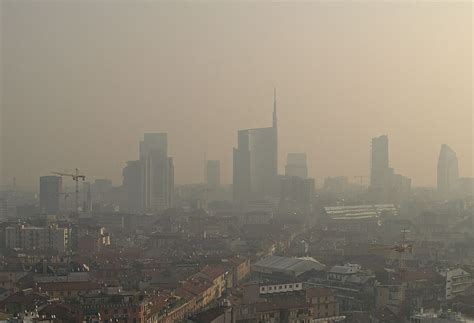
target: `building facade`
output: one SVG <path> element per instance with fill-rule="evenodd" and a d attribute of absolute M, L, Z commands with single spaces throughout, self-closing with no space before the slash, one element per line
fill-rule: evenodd
<path fill-rule="evenodd" d="M 289 177 L 293 176 L 298 177 L 304 179 L 306 179 L 308 175 L 307 161 L 307 157 L 305 153 L 289 153 L 287 156 L 287 163 L 285 167 L 285 176 Z"/>
<path fill-rule="evenodd" d="M 142 207 L 144 212 L 159 212 L 172 207 L 174 198 L 174 170 L 173 159 L 168 156 L 167 133 L 148 133 L 144 135 L 144 140 L 140 142 L 141 185 L 142 189 Z"/>
<path fill-rule="evenodd" d="M 411 189 L 411 179 L 405 176 L 395 173 L 394 169 L 389 166 L 389 150 L 388 137 L 383 135 L 372 139 L 370 176 L 370 185 L 369 190 L 374 201 L 375 202 L 390 202 L 399 201 L 406 198 Z"/>
<path fill-rule="evenodd" d="M 243 205 L 248 201 L 254 199 L 260 199 L 278 194 L 278 190 L 276 190 L 278 177 L 278 136 L 276 106 L 276 97 L 274 97 L 273 126 L 266 128 L 259 128 L 242 130 L 238 131 L 238 146 L 233 151 L 233 186 L 234 202 L 239 205 Z"/>
<path fill-rule="evenodd" d="M 212 189 L 214 189 L 220 186 L 220 161 L 218 160 L 208 160 L 206 163 L 205 177 L 207 186 L 207 188 Z"/>
<path fill-rule="evenodd" d="M 62 191 L 62 178 L 59 176 L 41 176 L 40 179 L 40 213 L 50 214 L 57 215 L 60 211 L 60 198 Z"/>
<path fill-rule="evenodd" d="M 445 193 L 451 192 L 457 189 L 459 179 L 458 160 L 455 152 L 447 145 L 443 144 L 441 148 L 437 165 L 437 187 L 440 192 Z"/>

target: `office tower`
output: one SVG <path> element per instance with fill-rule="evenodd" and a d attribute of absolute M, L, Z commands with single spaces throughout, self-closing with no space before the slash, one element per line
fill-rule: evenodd
<path fill-rule="evenodd" d="M 123 207 L 125 211 L 132 212 L 139 212 L 142 210 L 141 179 L 141 165 L 139 160 L 132 161 L 128 161 L 127 164 L 123 170 L 122 176 L 123 176 L 123 186 L 124 196 Z"/>
<path fill-rule="evenodd" d="M 437 167 L 437 187 L 439 191 L 444 193 L 451 192 L 457 189 L 459 178 L 458 164 L 458 160 L 455 152 L 447 145 L 443 144 L 440 151 Z"/>
<path fill-rule="evenodd" d="M 289 177 L 283 177 L 281 180 L 281 186 L 280 211 L 287 212 L 298 212 L 307 213 L 312 211 L 312 204 L 314 196 L 315 182 L 313 178 L 303 178 L 296 176 L 291 176 Z"/>
<path fill-rule="evenodd" d="M 305 153 L 289 153 L 287 156 L 287 164 L 285 167 L 285 176 L 294 176 L 299 177 L 304 179 L 307 178 L 308 174 L 307 163 L 307 158 Z"/>
<path fill-rule="evenodd" d="M 60 196 L 62 192 L 62 178 L 59 176 L 44 176 L 40 178 L 40 212 L 47 214 L 58 214 L 60 210 Z"/>
<path fill-rule="evenodd" d="M 337 176 L 335 177 L 326 177 L 324 181 L 323 189 L 328 192 L 333 193 L 342 193 L 346 191 L 349 185 L 348 177 L 344 176 Z"/>
<path fill-rule="evenodd" d="M 217 188 L 220 184 L 220 161 L 218 160 L 208 160 L 206 163 L 206 173 L 205 175 L 207 187 L 213 189 Z"/>
<path fill-rule="evenodd" d="M 84 182 L 83 185 L 83 200 L 82 211 L 88 213 L 92 212 L 92 200 L 91 183 L 89 182 Z"/>
<path fill-rule="evenodd" d="M 385 188 L 388 186 L 389 179 L 390 175 L 389 160 L 388 137 L 385 135 L 372 139 L 371 166 L 370 185 L 372 189 Z"/>
<path fill-rule="evenodd" d="M 389 166 L 389 154 L 388 137 L 384 135 L 372 139 L 371 166 L 370 186 L 369 189 L 375 202 L 398 202 L 407 197 L 411 190 L 411 179 L 405 176 L 395 173 L 394 169 Z"/>
<path fill-rule="evenodd" d="M 144 135 L 144 140 L 140 142 L 141 185 L 142 189 L 142 207 L 144 212 L 159 212 L 171 207 L 173 205 L 174 185 L 174 169 L 172 157 L 168 157 L 167 144 L 167 133 L 149 133 Z"/>
<path fill-rule="evenodd" d="M 233 151 L 233 191 L 235 203 L 241 205 L 252 199 L 260 199 L 277 194 L 278 168 L 277 152 L 278 142 L 277 117 L 276 103 L 276 93 L 274 94 L 273 121 L 272 127 L 241 130 L 238 131 L 238 146 Z"/>
<path fill-rule="evenodd" d="M 8 200 L 6 197 L 2 196 L 2 194 L 0 191 L 0 219 L 4 219 L 7 217 L 8 213 Z"/>

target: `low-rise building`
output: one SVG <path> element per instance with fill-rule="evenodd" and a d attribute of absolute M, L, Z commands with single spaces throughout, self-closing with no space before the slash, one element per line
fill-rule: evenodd
<path fill-rule="evenodd" d="M 473 285 L 472 277 L 470 273 L 460 268 L 452 269 L 446 272 L 446 299 L 449 300 L 454 298 L 459 295 L 463 295 L 466 290 Z"/>

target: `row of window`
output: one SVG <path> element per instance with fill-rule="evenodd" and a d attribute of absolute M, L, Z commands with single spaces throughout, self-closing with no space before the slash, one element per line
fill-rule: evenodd
<path fill-rule="evenodd" d="M 269 285 L 268 290 L 282 290 L 284 288 L 293 288 L 293 284 L 289 284 L 289 285 L 270 286 Z M 299 288 L 300 286 L 300 284 L 294 284 L 294 288 Z M 264 291 L 265 289 L 265 287 L 261 287 L 261 291 Z"/>

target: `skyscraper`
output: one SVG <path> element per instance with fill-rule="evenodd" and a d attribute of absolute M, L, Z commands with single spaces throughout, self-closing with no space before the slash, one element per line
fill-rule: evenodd
<path fill-rule="evenodd" d="M 173 159 L 168 157 L 167 144 L 167 133 L 148 133 L 144 135 L 144 140 L 140 142 L 141 185 L 142 187 L 142 207 L 145 212 L 159 212 L 171 207 L 173 205 L 174 187 L 174 172 Z"/>
<path fill-rule="evenodd" d="M 387 187 L 390 173 L 389 161 L 388 137 L 384 135 L 372 139 L 371 165 L 370 185 L 372 189 L 377 189 Z"/>
<path fill-rule="evenodd" d="M 251 199 L 259 199 L 277 194 L 278 166 L 278 136 L 277 121 L 276 98 L 276 91 L 274 92 L 273 119 L 272 127 L 264 128 L 247 129 L 238 131 L 238 147 L 233 150 L 233 182 L 234 202 L 241 205 Z"/>
<path fill-rule="evenodd" d="M 312 211 L 312 203 L 314 198 L 314 194 L 315 182 L 313 178 L 302 178 L 298 176 L 292 176 L 286 177 L 286 176 L 281 178 L 281 189 L 280 206 L 279 204 L 280 211 L 287 212 L 300 212 L 307 213 Z"/>
<path fill-rule="evenodd" d="M 40 212 L 42 213 L 55 215 L 59 213 L 60 209 L 60 196 L 62 192 L 62 178 L 59 176 L 41 176 L 40 179 Z"/>
<path fill-rule="evenodd" d="M 287 156 L 287 164 L 285 167 L 285 176 L 294 176 L 299 177 L 303 179 L 306 179 L 308 175 L 307 162 L 307 158 L 305 153 L 289 153 Z"/>
<path fill-rule="evenodd" d="M 123 180 L 124 202 L 123 207 L 126 211 L 131 212 L 138 212 L 142 210 L 141 179 L 141 167 L 140 160 L 136 160 L 132 161 L 128 161 L 126 166 L 123 170 Z"/>
<path fill-rule="evenodd" d="M 372 139 L 371 164 L 371 173 L 369 190 L 375 202 L 397 202 L 407 197 L 411 189 L 411 179 L 405 176 L 395 173 L 394 169 L 389 166 L 389 154 L 388 137 L 384 135 Z"/>
<path fill-rule="evenodd" d="M 214 189 L 220 185 L 220 161 L 218 160 L 210 160 L 206 161 L 206 170 L 205 175 L 207 187 L 210 188 Z"/>
<path fill-rule="evenodd" d="M 451 192 L 456 189 L 457 189 L 459 180 L 458 160 L 455 152 L 447 145 L 443 144 L 440 151 L 437 167 L 437 187 L 439 191 L 444 193 Z"/>

